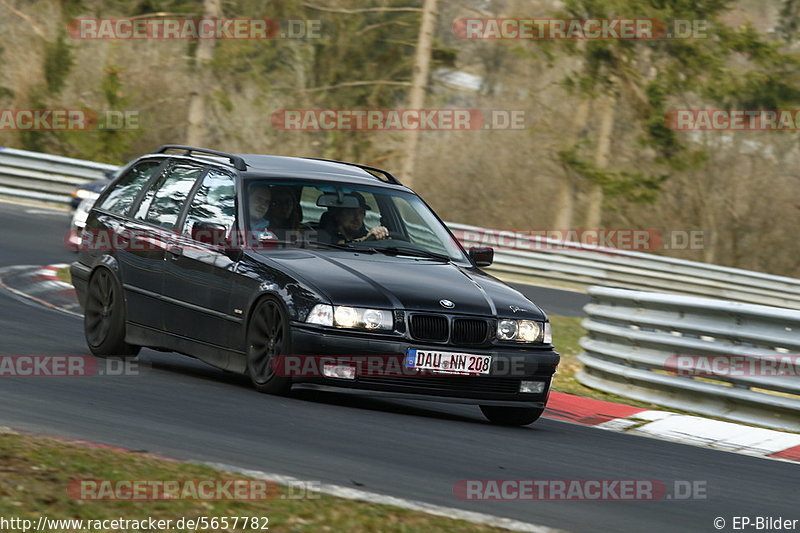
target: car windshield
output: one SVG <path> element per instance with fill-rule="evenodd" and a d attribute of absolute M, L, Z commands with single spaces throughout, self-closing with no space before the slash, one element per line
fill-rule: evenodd
<path fill-rule="evenodd" d="M 319 245 L 325 249 L 353 248 L 391 255 L 444 260 L 467 261 L 463 250 L 437 218 L 418 196 L 410 193 L 382 188 L 323 182 L 254 179 L 246 182 L 244 203 L 247 229 L 260 234 L 262 239 L 280 241 L 288 245 Z"/>

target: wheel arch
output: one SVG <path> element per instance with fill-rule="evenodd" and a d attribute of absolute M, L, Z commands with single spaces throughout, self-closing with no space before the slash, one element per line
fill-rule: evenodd
<path fill-rule="evenodd" d="M 116 281 L 118 283 L 122 299 L 127 324 L 128 310 L 128 302 L 127 291 L 125 290 L 124 283 L 120 276 L 120 271 L 119 264 L 116 258 L 109 254 L 103 254 L 93 265 L 86 279 L 88 287 L 93 277 L 101 268 L 109 271 Z"/>
<path fill-rule="evenodd" d="M 244 332 L 248 331 L 253 314 L 257 306 L 263 301 L 267 299 L 274 299 L 280 302 L 287 317 L 290 322 L 293 318 L 293 312 L 294 306 L 287 302 L 288 299 L 291 303 L 290 299 L 280 294 L 280 290 L 276 287 L 272 287 L 260 291 L 255 294 L 248 306 L 246 314 L 244 318 Z"/>
<path fill-rule="evenodd" d="M 95 260 L 91 268 L 89 279 L 93 275 L 97 268 L 101 268 L 104 267 L 112 271 L 112 272 L 122 284 L 122 280 L 119 277 L 120 267 L 117 259 L 112 254 L 104 253 Z"/>

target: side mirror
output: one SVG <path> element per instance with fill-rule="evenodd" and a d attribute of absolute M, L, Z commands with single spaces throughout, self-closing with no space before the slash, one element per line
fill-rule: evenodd
<path fill-rule="evenodd" d="M 228 243 L 227 238 L 227 229 L 225 225 L 212 222 L 202 221 L 196 221 L 192 226 L 191 235 L 193 239 L 205 244 L 226 247 Z"/>
<path fill-rule="evenodd" d="M 468 252 L 470 257 L 477 267 L 482 267 L 489 266 L 493 263 L 494 251 L 492 247 L 470 247 Z"/>

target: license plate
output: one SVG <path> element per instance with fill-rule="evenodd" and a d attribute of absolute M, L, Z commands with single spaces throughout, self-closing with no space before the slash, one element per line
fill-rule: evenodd
<path fill-rule="evenodd" d="M 439 373 L 460 374 L 490 374 L 492 356 L 427 350 L 408 349 L 406 360 L 406 367 L 422 370 L 431 370 Z"/>

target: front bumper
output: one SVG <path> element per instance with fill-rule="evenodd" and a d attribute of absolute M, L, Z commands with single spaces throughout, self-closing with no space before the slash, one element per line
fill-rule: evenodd
<path fill-rule="evenodd" d="M 292 353 L 299 356 L 310 355 L 324 359 L 328 356 L 338 363 L 346 362 L 349 355 L 363 363 L 363 356 L 388 362 L 383 368 L 397 368 L 397 360 L 402 361 L 410 348 L 493 356 L 490 374 L 469 376 L 408 372 L 395 372 L 361 375 L 351 379 L 302 375 L 293 378 L 293 382 L 305 384 L 313 388 L 345 387 L 382 397 L 398 397 L 458 403 L 542 408 L 546 405 L 552 378 L 561 357 L 552 348 L 479 347 L 426 344 L 409 339 L 381 337 L 344 330 L 334 332 L 292 324 Z M 520 384 L 522 380 L 544 382 L 544 390 L 540 393 L 519 393 Z"/>

